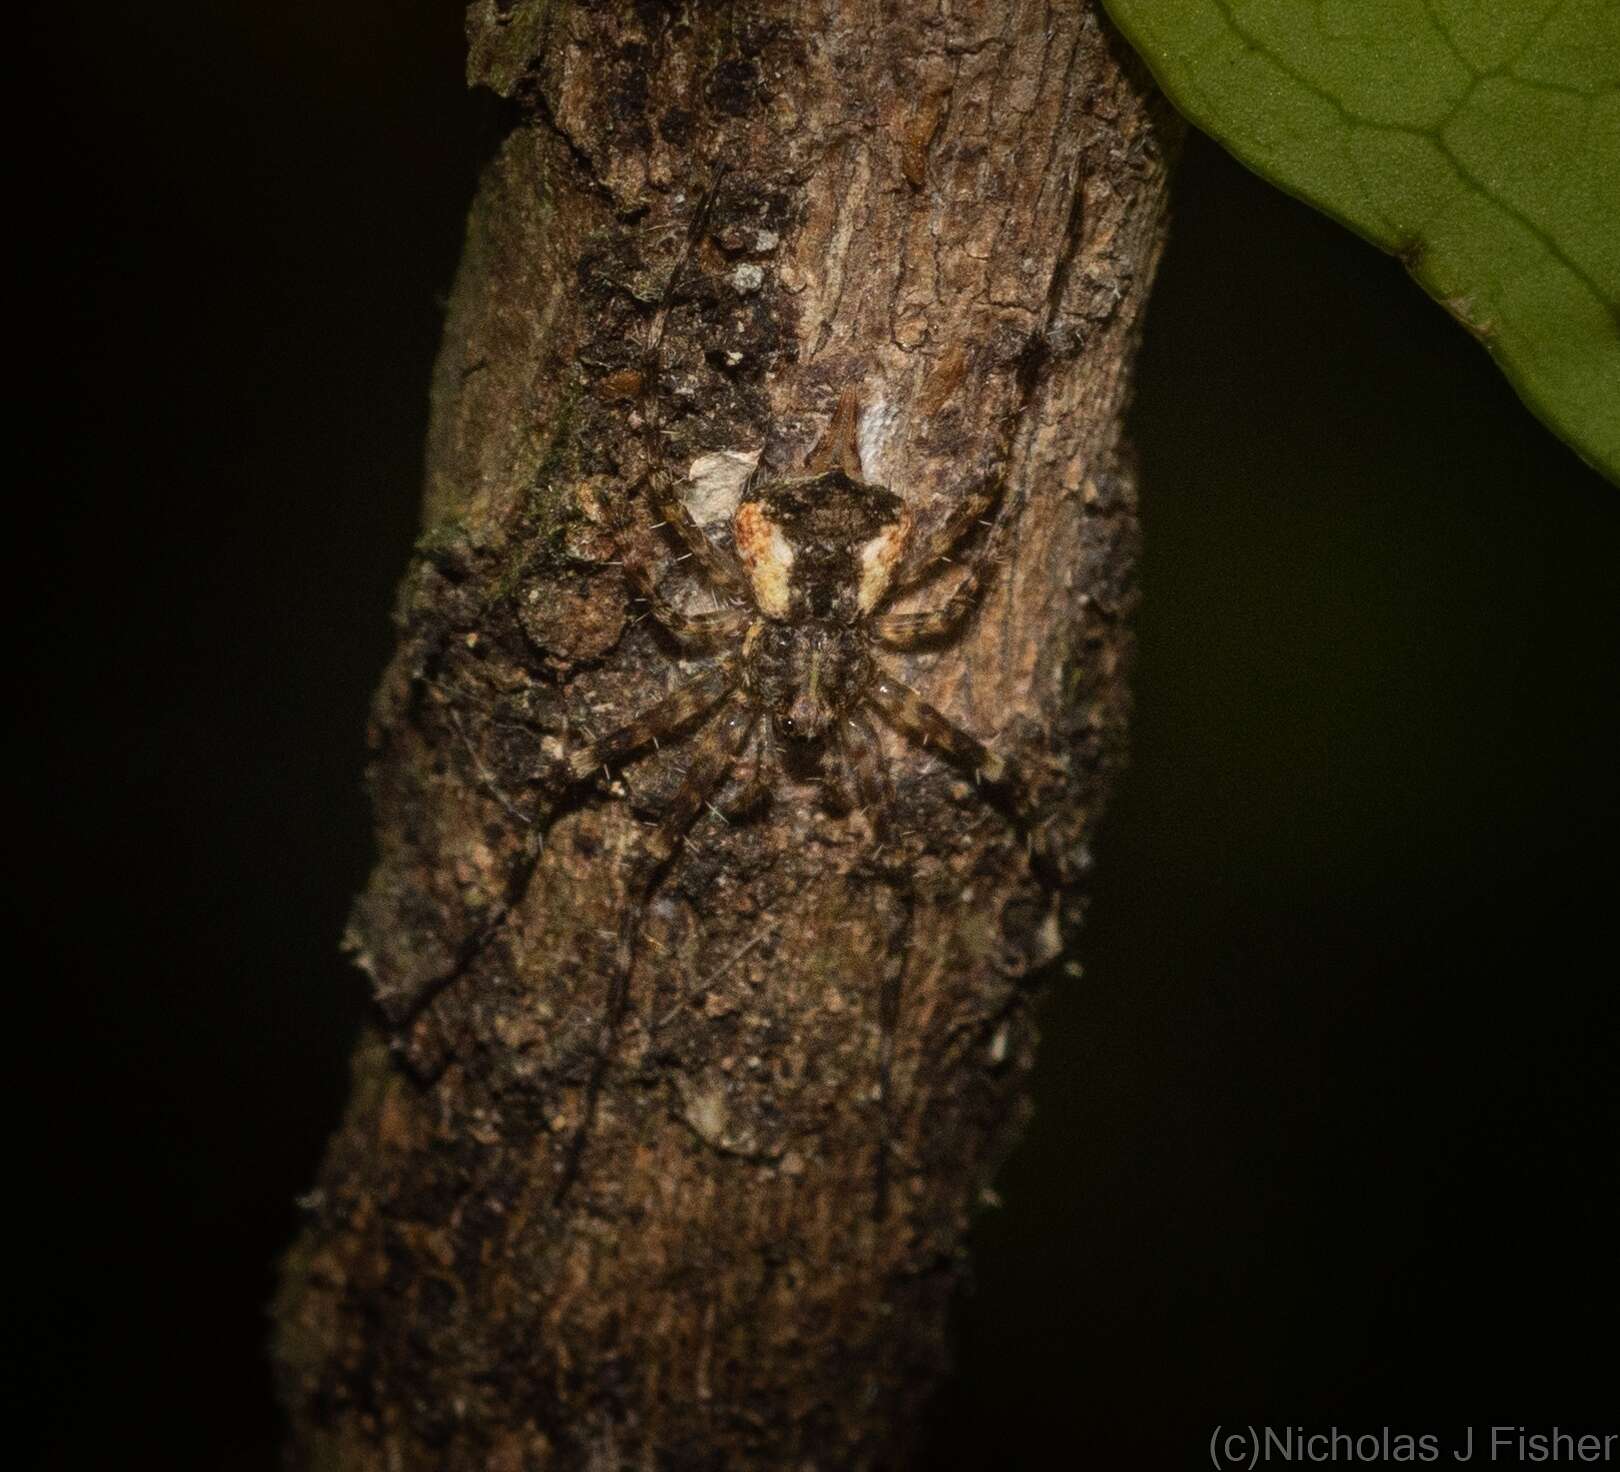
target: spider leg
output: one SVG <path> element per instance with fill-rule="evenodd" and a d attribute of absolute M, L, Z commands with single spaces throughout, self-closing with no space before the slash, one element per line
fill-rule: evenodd
<path fill-rule="evenodd" d="M 688 223 L 682 249 L 667 279 L 650 328 L 646 345 L 643 350 L 643 372 L 644 382 L 655 371 L 668 316 L 676 289 L 708 227 L 708 222 L 728 167 L 722 163 L 717 169 Z"/>
<path fill-rule="evenodd" d="M 698 526 L 677 489 L 677 479 L 662 467 L 663 452 L 651 395 L 658 372 L 662 343 L 674 296 L 704 234 L 726 170 L 724 165 L 719 167 L 689 221 L 682 249 L 672 268 L 654 316 L 643 351 L 638 392 L 650 467 L 647 474 L 649 502 L 659 521 L 673 527 L 712 585 L 725 595 L 746 599 L 749 585 L 736 558 L 716 544 Z"/>
<path fill-rule="evenodd" d="M 760 809 L 770 796 L 772 774 L 775 766 L 776 754 L 769 721 L 763 721 L 756 727 L 753 753 L 742 788 L 731 801 L 722 807 L 723 816 L 728 819 L 752 814 Z"/>
<path fill-rule="evenodd" d="M 950 561 L 949 555 L 974 527 L 985 519 L 1000 497 L 1003 483 L 999 477 L 987 474 L 967 491 L 956 507 L 915 546 L 898 569 L 888 592 L 892 596 L 915 587 L 928 579 L 941 565 Z"/>
<path fill-rule="evenodd" d="M 892 805 L 892 792 L 887 769 L 874 731 L 864 716 L 857 712 L 846 717 L 841 736 L 841 743 L 847 763 L 853 774 L 856 789 L 875 838 L 880 838 Z"/>
<path fill-rule="evenodd" d="M 732 555 L 715 544 L 697 525 L 679 493 L 677 479 L 663 468 L 664 448 L 661 437 L 655 389 L 665 331 L 680 285 L 705 233 L 726 169 L 719 167 L 688 222 L 682 247 L 667 279 L 643 348 L 635 392 L 648 468 L 643 473 L 648 501 L 658 522 L 673 527 L 686 547 L 686 554 L 696 558 L 707 580 L 726 597 L 747 599 L 748 586 L 741 567 Z M 711 640 L 739 630 L 717 615 L 683 615 L 658 597 L 652 576 L 629 550 L 622 555 L 639 594 L 650 602 L 656 617 L 680 639 Z M 629 545 L 622 524 L 619 529 L 621 545 Z"/>
<path fill-rule="evenodd" d="M 612 982 L 599 1028 L 597 1047 L 574 1135 L 568 1146 L 554 1200 L 560 1203 L 578 1176 L 588 1133 L 592 1126 L 613 1047 L 629 1001 L 629 988 L 641 918 L 659 881 L 700 809 L 719 785 L 755 723 L 755 714 L 746 691 L 734 691 L 694 746 L 686 774 L 659 823 L 647 837 L 631 870 L 621 916 Z"/>
<path fill-rule="evenodd" d="M 729 660 L 721 662 L 684 683 L 618 729 L 576 751 L 562 760 L 560 777 L 564 782 L 574 783 L 666 735 L 672 734 L 713 708 L 733 687 L 736 680 L 735 663 Z"/>
<path fill-rule="evenodd" d="M 1002 524 L 998 516 L 985 540 L 966 562 L 966 572 L 941 607 L 916 612 L 883 614 L 873 620 L 873 637 L 890 646 L 902 648 L 937 640 L 949 635 L 974 607 L 985 585 L 998 566 Z M 987 478 L 929 538 L 915 558 L 903 565 L 888 596 L 920 582 L 943 561 L 949 561 L 947 553 L 975 525 L 981 523 L 999 494 L 999 483 Z"/>
<path fill-rule="evenodd" d="M 874 1220 L 881 1221 L 887 1217 L 890 1185 L 890 1158 L 893 1151 L 893 1064 L 905 956 L 915 910 L 914 896 L 907 893 L 903 927 L 896 950 L 899 962 L 882 981 L 879 991 L 879 1049 L 878 1146 L 875 1164 L 873 1214 Z"/>
<path fill-rule="evenodd" d="M 734 691 L 714 722 L 706 728 L 693 748 L 686 774 L 664 814 L 643 845 L 644 875 L 649 885 L 655 881 L 678 848 L 687 829 L 730 768 L 735 757 L 755 723 L 755 714 L 748 691 Z"/>
<path fill-rule="evenodd" d="M 955 763 L 973 772 L 976 778 L 995 784 L 1016 783 L 1016 771 L 1011 762 L 997 755 L 977 739 L 956 725 L 904 683 L 886 674 L 880 674 L 867 693 L 870 703 L 896 728 L 924 746 L 936 745 Z"/>
<path fill-rule="evenodd" d="M 689 613 L 678 608 L 665 597 L 658 581 L 641 557 L 627 549 L 624 559 L 626 575 L 638 597 L 646 602 L 658 623 L 680 642 L 687 645 L 708 646 L 739 636 L 747 627 L 751 616 L 745 609 L 725 608 L 710 612 Z"/>
<path fill-rule="evenodd" d="M 967 572 L 943 604 L 934 609 L 905 613 L 891 613 L 878 616 L 872 623 L 873 637 L 891 647 L 905 648 L 938 640 L 952 633 L 976 604 L 985 584 L 1000 564 L 987 542 L 969 563 Z"/>
<path fill-rule="evenodd" d="M 841 815 L 851 813 L 858 806 L 849 754 L 841 732 L 835 728 L 830 734 L 821 753 L 818 782 L 821 788 L 823 804 L 832 812 Z"/>
<path fill-rule="evenodd" d="M 660 468 L 649 476 L 649 502 L 660 522 L 669 526 L 675 531 L 691 556 L 696 559 L 706 579 L 723 595 L 746 600 L 749 596 L 748 582 L 740 564 L 732 553 L 713 541 L 696 522 L 680 493 L 675 478 Z"/>

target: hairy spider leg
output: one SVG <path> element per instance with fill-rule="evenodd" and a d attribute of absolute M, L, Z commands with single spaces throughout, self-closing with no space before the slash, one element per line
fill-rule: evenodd
<path fill-rule="evenodd" d="M 722 781 L 758 718 L 746 691 L 734 690 L 695 741 L 685 776 L 656 827 L 646 837 L 632 866 L 621 914 L 612 983 L 599 1028 L 597 1046 L 582 1105 L 580 1118 L 566 1153 L 554 1201 L 560 1204 L 578 1177 L 611 1056 L 629 1002 L 630 985 L 640 921 L 663 874 L 702 807 Z"/>
<path fill-rule="evenodd" d="M 904 936 L 900 945 L 901 965 L 883 980 L 879 990 L 878 1143 L 875 1168 L 873 1214 L 875 1221 L 886 1219 L 889 1197 L 889 1166 L 892 1149 L 892 1080 L 895 1039 L 898 1027 L 904 969 L 904 956 L 914 914 L 914 898 L 908 895 Z"/>
<path fill-rule="evenodd" d="M 732 691 L 737 677 L 736 660 L 724 660 L 674 688 L 669 694 L 614 731 L 586 745 L 562 760 L 563 780 L 577 783 L 637 750 L 679 730 L 706 713 Z"/>
<path fill-rule="evenodd" d="M 841 749 L 854 781 L 854 786 L 875 838 L 880 838 L 892 804 L 892 791 L 887 770 L 875 732 L 862 714 L 855 712 L 846 716 L 840 738 Z"/>
<path fill-rule="evenodd" d="M 967 573 L 940 608 L 912 613 L 882 615 L 873 621 L 873 636 L 880 641 L 899 648 L 937 640 L 950 635 L 975 604 L 983 588 L 1000 561 L 1000 548 L 1007 521 L 1003 504 L 1012 440 L 1020 415 L 1005 415 L 992 461 L 1000 470 L 983 473 L 966 491 L 953 509 L 909 550 L 884 595 L 885 602 L 924 583 L 952 559 L 950 553 L 980 525 L 988 526 L 990 531 L 966 563 Z"/>
<path fill-rule="evenodd" d="M 647 469 L 645 473 L 648 502 L 660 523 L 672 527 L 709 582 L 728 598 L 747 599 L 748 585 L 743 569 L 731 552 L 718 546 L 695 522 L 678 489 L 680 481 L 662 466 L 663 448 L 659 441 L 659 422 L 652 408 L 652 390 L 658 375 L 662 343 L 675 292 L 705 232 L 725 171 L 722 164 L 692 217 L 681 253 L 668 278 L 643 350 L 637 400 L 646 441 Z"/>
<path fill-rule="evenodd" d="M 1016 782 L 1013 765 L 956 725 L 909 687 L 892 676 L 881 674 L 874 680 L 868 695 L 869 702 L 898 730 L 925 746 L 937 745 L 951 760 L 993 785 Z"/>
<path fill-rule="evenodd" d="M 626 1007 L 640 921 L 656 885 L 696 815 L 724 777 L 757 718 L 746 691 L 738 690 L 736 657 L 718 662 L 612 733 L 565 759 L 564 776 L 577 782 L 612 761 L 678 730 L 721 707 L 696 740 L 687 771 L 663 818 L 644 841 L 631 866 L 620 922 L 613 976 L 579 1122 L 566 1153 L 555 1200 L 560 1203 L 578 1175 L 610 1057 Z M 727 595 L 746 596 L 747 586 L 739 564 L 710 541 L 692 519 L 676 489 L 675 479 L 661 468 L 663 452 L 651 394 L 669 316 L 678 286 L 705 232 L 725 168 L 721 167 L 693 214 L 679 258 L 670 272 L 643 350 L 636 399 L 645 442 L 644 489 L 659 518 L 674 529 L 711 582 Z M 708 644 L 743 633 L 752 615 L 739 607 L 689 615 L 664 597 L 657 580 L 627 533 L 626 518 L 621 507 L 614 527 L 628 581 L 664 628 L 683 643 Z"/>
<path fill-rule="evenodd" d="M 937 745 L 951 760 L 993 783 L 1019 784 L 1015 767 L 944 716 L 906 684 L 881 672 L 870 686 L 868 701 L 894 728 L 924 746 Z M 878 1144 L 873 1217 L 881 1221 L 887 1214 L 891 1141 L 893 1051 L 898 1022 L 903 966 L 880 990 Z M 882 784 L 881 800 L 887 800 L 888 780 L 874 732 L 858 715 L 849 721 L 843 739 L 863 788 L 874 781 Z M 1021 789 L 1014 798 L 1020 810 L 1027 805 Z M 862 777 L 863 761 L 867 775 Z"/>
<path fill-rule="evenodd" d="M 776 763 L 776 750 L 770 722 L 762 719 L 755 727 L 753 753 L 749 759 L 742 785 L 732 800 L 722 807 L 723 816 L 729 819 L 749 815 L 759 810 L 769 800 Z"/>
<path fill-rule="evenodd" d="M 940 640 L 954 633 L 978 601 L 986 584 L 1002 561 L 988 541 L 968 565 L 968 570 L 943 604 L 935 608 L 903 613 L 891 613 L 878 616 L 872 623 L 873 638 L 892 648 L 907 648 Z"/>
<path fill-rule="evenodd" d="M 734 691 L 713 722 L 706 726 L 694 743 L 684 778 L 658 824 L 644 842 L 642 852 L 647 864 L 649 881 L 654 883 L 679 847 L 687 829 L 726 774 L 758 717 L 747 691 Z"/>
<path fill-rule="evenodd" d="M 708 188 L 700 200 L 688 225 L 682 251 L 667 280 L 649 332 L 647 345 L 643 353 L 644 384 L 648 365 L 655 366 L 665 329 L 675 287 L 680 276 L 689 263 L 707 229 L 710 216 L 728 167 L 722 163 L 717 168 Z"/>
<path fill-rule="evenodd" d="M 1001 476 L 987 473 L 970 487 L 947 515 L 931 529 L 921 541 L 912 548 L 899 568 L 889 592 L 892 596 L 916 587 L 933 575 L 941 565 L 950 563 L 949 554 L 996 505 L 1002 493 L 1003 483 Z"/>
<path fill-rule="evenodd" d="M 678 489 L 680 482 L 668 472 L 655 467 L 649 474 L 649 497 L 654 511 L 661 523 L 673 529 L 710 584 L 727 597 L 742 600 L 750 598 L 747 578 L 734 554 L 711 539 L 695 521 Z"/>
<path fill-rule="evenodd" d="M 625 574 L 637 596 L 646 602 L 652 615 L 663 628 L 682 644 L 703 647 L 740 636 L 752 620 L 751 612 L 739 607 L 729 607 L 707 612 L 688 612 L 677 607 L 663 594 L 661 585 L 631 539 L 621 530 L 619 541 Z"/>
<path fill-rule="evenodd" d="M 999 549 L 1005 523 L 999 515 L 991 524 L 990 532 L 966 563 L 966 572 L 944 603 L 936 608 L 913 612 L 881 614 L 872 621 L 873 637 L 892 647 L 907 647 L 940 639 L 952 633 L 978 601 L 984 587 L 1000 563 Z M 988 477 L 962 501 L 953 513 L 925 539 L 921 550 L 905 561 L 886 597 L 918 585 L 942 563 L 949 561 L 948 554 L 975 526 L 981 524 L 1000 496 L 1000 481 Z"/>
<path fill-rule="evenodd" d="M 837 763 L 836 776 L 832 779 L 841 801 L 847 806 L 852 788 L 867 819 L 874 842 L 880 844 L 892 799 L 887 770 L 876 735 L 869 722 L 858 712 L 850 712 L 832 729 L 833 745 Z M 877 1116 L 877 1144 L 875 1160 L 873 1218 L 879 1221 L 886 1219 L 889 1193 L 889 1159 L 891 1152 L 892 1063 L 905 949 L 903 943 L 898 947 L 899 965 L 880 983 Z M 909 932 L 911 909 L 908 900 L 906 927 Z"/>

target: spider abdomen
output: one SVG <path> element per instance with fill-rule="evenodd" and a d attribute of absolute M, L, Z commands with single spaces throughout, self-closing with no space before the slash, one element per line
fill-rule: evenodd
<path fill-rule="evenodd" d="M 872 611 L 887 592 L 908 539 L 910 521 L 903 499 L 883 487 L 855 479 L 841 469 L 829 469 L 812 475 L 767 483 L 740 503 L 732 520 L 736 547 L 760 610 L 772 618 L 793 621 L 806 619 L 851 622 Z"/>

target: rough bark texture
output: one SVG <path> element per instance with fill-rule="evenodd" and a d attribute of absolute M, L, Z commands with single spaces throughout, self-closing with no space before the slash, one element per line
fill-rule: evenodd
<path fill-rule="evenodd" d="M 1120 421 L 1140 312 L 1162 234 L 1168 123 L 1136 64 L 1090 8 L 979 0 L 935 14 L 871 0 L 686 5 L 479 0 L 469 18 L 473 78 L 514 100 L 513 125 L 478 191 L 433 388 L 424 536 L 399 598 L 400 647 L 375 702 L 373 779 L 381 855 L 349 937 L 380 1001 L 377 1026 L 356 1051 L 353 1101 L 326 1158 L 278 1303 L 277 1358 L 299 1466 L 350 1468 L 895 1467 L 946 1364 L 945 1322 L 970 1220 L 1022 1122 L 1036 999 L 1076 918 L 1088 835 L 1123 749 L 1135 518 Z M 652 440 L 682 476 L 696 465 L 693 512 L 724 536 L 725 451 L 796 467 L 852 382 L 863 384 L 865 473 L 906 497 L 924 525 L 947 511 L 971 476 L 1006 462 L 1006 562 L 959 639 L 889 664 L 962 725 L 1019 761 L 1039 797 L 1034 842 L 956 771 L 886 731 L 899 802 L 886 843 L 875 847 L 860 816 L 826 812 L 811 784 L 782 782 L 766 815 L 743 824 L 702 816 L 646 910 L 631 993 L 574 1185 L 554 1201 L 593 1071 L 630 855 L 682 761 L 678 742 L 565 799 L 542 781 L 558 754 L 640 710 L 678 675 L 675 652 L 631 606 L 610 525 L 620 504 L 647 553 L 674 560 L 636 496 Z M 719 176 L 706 229 L 668 300 L 659 377 L 637 397 L 641 356 L 698 203 Z M 878 1215 L 878 1156 L 885 1137 L 889 1193 Z M 949 570 L 909 602 L 939 602 Z"/>

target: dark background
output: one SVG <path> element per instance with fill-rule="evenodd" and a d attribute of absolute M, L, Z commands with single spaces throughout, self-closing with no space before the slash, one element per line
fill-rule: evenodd
<path fill-rule="evenodd" d="M 1135 759 L 1102 835 L 1083 977 L 1049 1004 L 1035 1127 L 1000 1181 L 1006 1208 L 985 1218 L 931 1465 L 1044 1466 L 1053 1440 L 1103 1464 L 1191 1466 L 1215 1421 L 1430 1430 L 1459 1422 L 1612 1422 L 1603 1351 L 1616 1309 L 1615 854 L 1620 738 L 1620 498 L 1524 413 L 1482 352 L 1384 258 L 1194 139 L 1180 176 L 1176 227 L 1150 312 L 1134 425 L 1143 456 L 1145 536 Z M 38 91 L 16 140 L 14 417 L 6 766 L 21 816 L 7 843 L 12 1156 L 6 1376 L 15 1433 L 42 1439 L 42 1467 L 102 1467 L 140 1452 L 168 1468 L 270 1468 L 278 1433 L 262 1351 L 273 1264 L 345 1095 L 345 1057 L 365 1000 L 335 941 L 370 854 L 360 777 L 366 700 L 390 648 L 387 611 L 413 537 L 429 363 L 492 108 L 464 91 L 458 3 L 183 3 L 40 7 L 22 60 Z"/>

